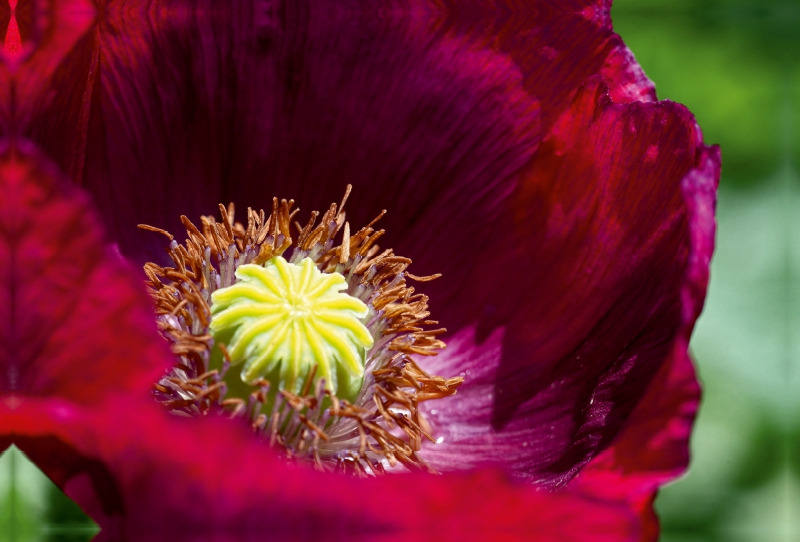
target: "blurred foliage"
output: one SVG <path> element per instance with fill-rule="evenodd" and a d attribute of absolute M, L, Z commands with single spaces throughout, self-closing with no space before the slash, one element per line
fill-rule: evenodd
<path fill-rule="evenodd" d="M 687 476 L 662 490 L 656 504 L 662 520 L 663 542 L 800 541 L 800 392 L 800 339 L 796 338 L 800 316 L 800 176 L 800 152 L 800 1 L 778 0 L 615 0 L 612 15 L 615 27 L 656 86 L 659 98 L 681 102 L 695 114 L 707 142 L 722 146 L 723 172 L 718 209 L 717 249 L 712 265 L 709 296 L 691 343 L 705 390 L 692 442 L 693 459 Z"/>
<path fill-rule="evenodd" d="M 763 179 L 777 168 L 789 145 L 794 163 L 800 156 L 800 138 L 790 136 L 800 103 L 800 1 L 782 0 L 616 0 L 612 12 L 615 30 L 621 35 L 649 76 L 656 84 L 659 97 L 683 103 L 695 114 L 703 130 L 707 142 L 720 144 L 723 150 L 724 182 L 733 185 L 750 185 Z"/>
<path fill-rule="evenodd" d="M 800 372 L 798 368 L 798 345 L 793 336 L 798 324 L 797 289 L 800 272 L 800 221 L 794 211 L 800 204 L 800 183 L 794 170 L 785 168 L 747 191 L 722 187 L 718 210 L 718 246 L 712 266 L 712 280 L 706 307 L 692 339 L 692 348 L 705 391 L 692 442 L 692 462 L 687 476 L 662 490 L 656 506 L 661 516 L 665 542 L 714 541 L 800 541 L 800 393 Z"/>
<path fill-rule="evenodd" d="M 86 542 L 92 539 L 98 531 L 97 525 L 71 500 L 31 462 L 26 457 L 18 448 L 12 446 L 0 455 L 0 540 L 11 542 Z"/>

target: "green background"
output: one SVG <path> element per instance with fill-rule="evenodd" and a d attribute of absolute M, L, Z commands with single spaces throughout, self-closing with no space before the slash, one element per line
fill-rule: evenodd
<path fill-rule="evenodd" d="M 614 25 L 656 86 L 659 98 L 682 102 L 696 115 L 708 143 L 719 143 L 723 150 L 723 174 L 719 194 L 717 251 L 712 264 L 712 280 L 707 303 L 691 344 L 704 387 L 704 398 L 692 443 L 693 460 L 688 475 L 664 489 L 657 501 L 665 542 L 716 541 L 800 541 L 800 340 L 797 333 L 800 311 L 800 176 L 797 169 L 800 149 L 800 1 L 746 0 L 616 0 L 612 13 Z M 90 539 L 97 528 L 14 448 L 0 458 L 0 539 L 81 541 Z"/>
<path fill-rule="evenodd" d="M 797 167 L 800 153 L 800 2 L 716 0 L 617 0 L 611 14 L 614 26 L 657 87 L 658 97 L 683 103 L 695 114 L 707 141 L 722 146 L 723 170 L 719 194 L 717 248 L 711 269 L 712 277 L 706 306 L 690 345 L 704 386 L 704 397 L 692 442 L 692 463 L 687 476 L 663 489 L 657 501 L 665 542 L 716 541 L 800 541 L 800 346 L 798 334 L 800 303 L 800 178 Z"/>

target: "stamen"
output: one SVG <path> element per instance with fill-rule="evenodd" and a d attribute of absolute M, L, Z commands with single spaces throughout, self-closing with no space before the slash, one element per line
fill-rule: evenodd
<path fill-rule="evenodd" d="M 423 440 L 436 442 L 419 410 L 419 403 L 453 395 L 464 379 L 430 376 L 411 356 L 434 356 L 445 344 L 437 338 L 446 330 L 427 328 L 438 323 L 429 319 L 428 298 L 406 285 L 406 278 L 425 283 L 440 276 L 418 277 L 407 272 L 411 260 L 376 245 L 385 232 L 373 228 L 385 212 L 353 234 L 343 209 L 350 192 L 349 186 L 340 205 L 332 204 L 321 217 L 315 210 L 304 227 L 295 220 L 294 201 L 273 199 L 271 214 L 247 208 L 247 226 L 236 222 L 234 205 L 219 207 L 221 221 L 202 216 L 200 229 L 184 216 L 180 217 L 189 238 L 180 246 L 168 232 L 152 226 L 139 226 L 167 237 L 174 268 L 147 263 L 144 270 L 156 308 L 159 328 L 176 356 L 176 366 L 155 385 L 155 397 L 169 410 L 197 416 L 218 413 L 245 419 L 289 460 L 307 460 L 320 470 L 347 472 L 361 476 L 381 474 L 398 463 L 412 470 L 431 470 L 418 455 Z M 295 223 L 296 240 L 290 235 L 290 224 Z"/>

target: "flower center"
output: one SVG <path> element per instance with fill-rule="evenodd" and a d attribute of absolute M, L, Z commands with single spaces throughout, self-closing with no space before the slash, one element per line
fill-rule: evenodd
<path fill-rule="evenodd" d="M 363 321 L 369 313 L 368 307 L 360 300 L 340 291 L 347 288 L 347 282 L 340 273 L 322 273 L 311 258 L 306 257 L 298 264 L 289 263 L 279 255 L 262 265 L 248 264 L 239 266 L 234 274 L 239 281 L 231 286 L 217 290 L 212 295 L 210 330 L 216 343 L 226 343 L 232 366 L 243 364 L 241 379 L 248 384 L 262 378 L 284 390 L 299 392 L 311 370 L 316 367 L 316 379 L 323 378 L 327 389 L 351 400 L 359 390 L 363 379 L 366 353 L 375 341 Z"/>
<path fill-rule="evenodd" d="M 248 209 L 246 225 L 234 221 L 234 206 L 220 206 L 221 223 L 211 216 L 203 216 L 201 228 L 181 216 L 188 238 L 183 246 L 161 228 L 141 225 L 143 229 L 159 232 L 169 239 L 168 253 L 175 267 L 146 263 L 147 282 L 155 305 L 159 328 L 175 353 L 175 365 L 155 385 L 155 398 L 167 409 L 183 415 L 201 416 L 216 414 L 247 419 L 252 428 L 288 459 L 309 461 L 322 470 L 351 472 L 360 475 L 379 474 L 399 463 L 410 469 L 429 469 L 419 453 L 425 440 L 436 443 L 418 403 L 453 396 L 464 379 L 431 375 L 423 369 L 425 357 L 436 355 L 445 345 L 438 337 L 444 332 L 430 316 L 427 296 L 417 292 L 406 281 L 427 282 L 440 276 L 418 277 L 407 271 L 412 260 L 378 248 L 376 241 L 385 233 L 372 227 L 384 215 L 352 234 L 343 209 L 350 186 L 343 201 L 321 214 L 313 211 L 305 227 L 295 222 L 297 236 L 292 238 L 293 201 L 273 199 L 272 215 Z"/>

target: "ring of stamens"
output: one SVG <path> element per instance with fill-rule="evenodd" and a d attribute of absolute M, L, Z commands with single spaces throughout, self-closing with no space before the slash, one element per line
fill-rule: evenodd
<path fill-rule="evenodd" d="M 428 319 L 427 297 L 406 284 L 406 279 L 429 281 L 439 276 L 417 277 L 406 271 L 411 261 L 388 250 L 380 252 L 376 242 L 385 231 L 372 228 L 385 212 L 352 236 L 343 210 L 350 187 L 340 205 L 333 204 L 321 217 L 314 211 L 304 227 L 296 222 L 296 239 L 290 235 L 290 225 L 297 213 L 292 201 L 274 199 L 271 216 L 248 209 L 246 226 L 234 221 L 234 205 L 220 206 L 221 221 L 202 216 L 200 229 L 182 215 L 188 238 L 182 246 L 168 232 L 151 226 L 139 226 L 168 236 L 173 268 L 146 263 L 147 284 L 155 303 L 159 329 L 171 345 L 177 363 L 155 386 L 155 396 L 167 409 L 195 416 L 218 412 L 245 419 L 287 457 L 308 460 L 322 470 L 342 470 L 363 475 L 379 473 L 399 463 L 411 469 L 431 470 L 418 455 L 424 438 L 434 441 L 429 427 L 419 410 L 419 403 L 453 395 L 464 380 L 460 377 L 450 378 L 428 375 L 410 355 L 434 356 L 445 344 L 438 338 L 445 329 L 428 329 L 438 322 Z M 306 374 L 301 386 L 276 390 L 264 379 L 249 383 L 252 390 L 246 398 L 229 397 L 225 376 L 232 362 L 228 346 L 217 342 L 225 361 L 219 369 L 211 369 L 210 360 L 214 343 L 210 330 L 214 316 L 213 294 L 238 283 L 237 270 L 246 265 L 261 265 L 280 256 L 293 265 L 310 260 L 320 273 L 338 273 L 346 279 L 345 293 L 367 306 L 366 328 L 374 339 L 365 356 L 363 383 L 352 401 L 339 397 L 318 373 L 321 368 L 317 362 Z"/>

